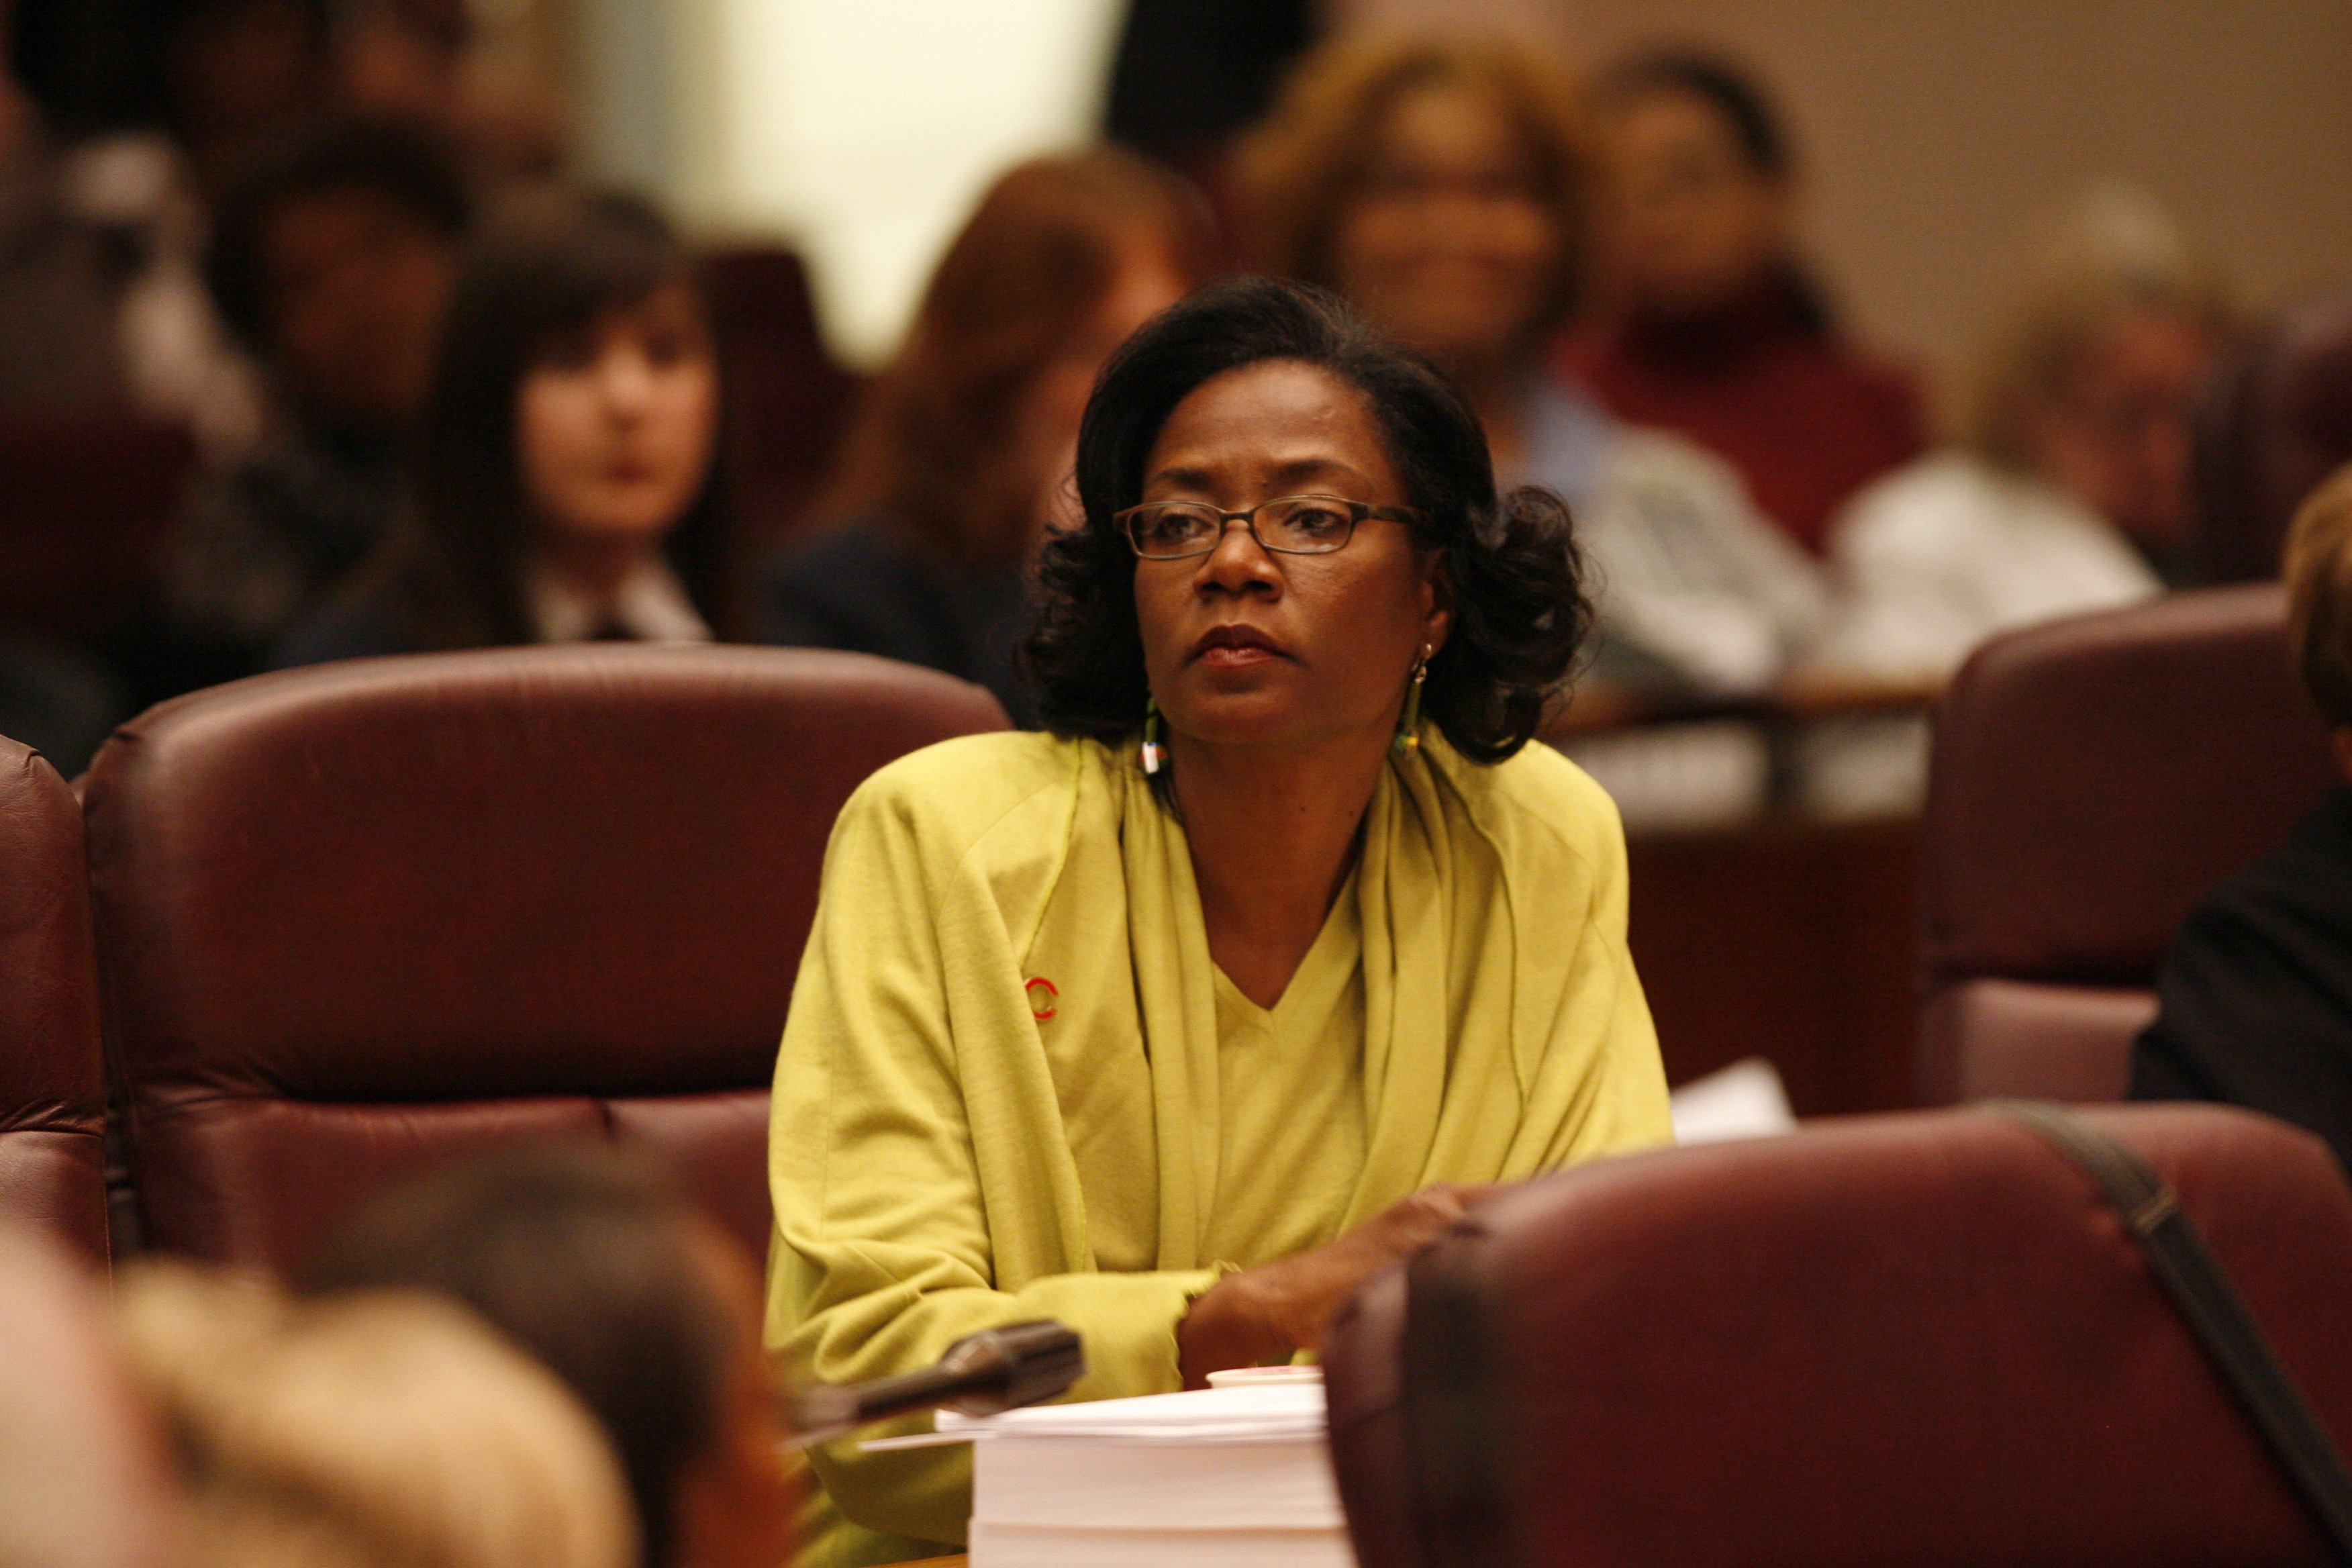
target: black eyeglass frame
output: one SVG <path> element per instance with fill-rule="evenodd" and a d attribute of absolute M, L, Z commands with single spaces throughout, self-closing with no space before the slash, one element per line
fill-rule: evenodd
<path fill-rule="evenodd" d="M 1295 555 L 1330 554 L 1345 548 L 1362 521 L 1370 518 L 1412 524 L 1424 521 L 1424 514 L 1412 508 L 1376 505 L 1318 493 L 1309 493 L 1273 498 L 1244 511 L 1223 511 L 1203 501 L 1147 501 L 1111 515 L 1139 559 L 1154 561 L 1185 560 L 1213 553 L 1222 544 L 1227 526 L 1240 520 L 1260 548 L 1271 553 Z M 1334 543 L 1307 548 L 1275 545 L 1257 531 L 1257 514 L 1266 508 L 1298 501 L 1324 502 L 1345 510 L 1349 519 L 1347 531 Z M 1217 518 L 1217 532 L 1200 548 L 1175 554 L 1147 553 L 1136 534 L 1134 521 L 1140 513 L 1168 507 L 1185 507 Z"/>

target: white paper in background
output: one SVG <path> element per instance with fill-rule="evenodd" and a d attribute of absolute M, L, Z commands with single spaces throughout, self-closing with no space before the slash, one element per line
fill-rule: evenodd
<path fill-rule="evenodd" d="M 1125 5 L 1108 0 L 668 0 L 701 13 L 693 32 L 705 101 L 685 107 L 699 126 L 689 179 L 700 224 L 789 236 L 803 253 L 827 342 L 847 362 L 871 368 L 893 353 L 932 267 L 985 186 L 1009 164 L 1037 153 L 1081 144 L 1097 135 Z"/>
<path fill-rule="evenodd" d="M 1685 1085 L 1671 1096 L 1671 1113 L 1677 1144 L 1685 1145 L 1778 1135 L 1794 1131 L 1797 1124 L 1777 1070 L 1763 1058 L 1748 1058 Z"/>

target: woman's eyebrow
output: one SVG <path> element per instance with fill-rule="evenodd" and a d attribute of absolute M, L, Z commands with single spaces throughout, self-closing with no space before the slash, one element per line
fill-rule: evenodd
<path fill-rule="evenodd" d="M 1326 478 L 1339 478 L 1370 484 L 1370 477 L 1343 459 L 1327 457 L 1304 457 L 1276 463 L 1269 472 L 1277 488 Z M 1215 484 L 1215 477 L 1208 468 L 1173 464 L 1152 471 L 1146 478 L 1145 486 L 1171 485 L 1190 489 L 1206 489 Z"/>

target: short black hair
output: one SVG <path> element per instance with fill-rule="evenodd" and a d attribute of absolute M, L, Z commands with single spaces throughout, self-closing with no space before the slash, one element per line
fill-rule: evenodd
<path fill-rule="evenodd" d="M 1111 516 L 1139 500 L 1149 455 L 1170 413 L 1210 378 L 1255 363 L 1285 360 L 1318 366 L 1365 396 L 1419 520 L 1412 528 L 1417 548 L 1444 552 L 1454 605 L 1452 635 L 1429 665 L 1423 710 L 1463 755 L 1486 763 L 1510 757 L 1538 731 L 1591 628 L 1592 616 L 1567 506 L 1553 493 L 1531 487 L 1497 498 L 1485 431 L 1462 395 L 1425 360 L 1372 332 L 1330 291 L 1259 277 L 1212 282 L 1145 324 L 1107 363 L 1083 416 L 1076 466 L 1084 524 L 1048 538 L 1035 568 L 1036 618 L 1022 652 L 1046 727 L 1057 733 L 1117 742 L 1139 727 L 1149 689 L 1132 587 L 1136 556 Z"/>
<path fill-rule="evenodd" d="M 1612 68 L 1601 77 L 1597 91 L 1601 100 L 1623 100 L 1658 91 L 1679 92 L 1704 101 L 1720 114 L 1731 129 L 1744 162 L 1756 173 L 1776 180 L 1789 175 L 1794 160 L 1780 120 L 1754 79 L 1729 61 L 1694 49 L 1666 49 L 1636 56 Z"/>
<path fill-rule="evenodd" d="M 677 1544 L 676 1492 L 688 1464 L 717 1445 L 721 1430 L 730 1341 L 727 1318 L 689 1247 L 698 1212 L 667 1175 L 641 1157 L 589 1142 L 547 1142 L 468 1157 L 388 1187 L 362 1205 L 297 1272 L 293 1283 L 306 1296 L 394 1288 L 428 1291 L 463 1303 L 566 1384 L 604 1427 L 619 1458 L 639 1519 L 646 1568 L 668 1568 Z"/>
<path fill-rule="evenodd" d="M 455 244 L 464 235 L 473 212 L 470 195 L 453 153 L 436 137 L 419 126 L 354 121 L 329 128 L 250 176 L 223 205 L 205 258 L 205 280 L 222 318 L 247 346 L 266 355 L 274 333 L 264 254 L 268 226 L 281 210 L 307 198 L 357 190 L 383 196 Z"/>

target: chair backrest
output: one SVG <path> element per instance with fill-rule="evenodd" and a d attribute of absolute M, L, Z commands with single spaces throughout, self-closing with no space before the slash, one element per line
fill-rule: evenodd
<path fill-rule="evenodd" d="M 2211 381 L 2199 415 L 2194 468 L 2198 507 L 2196 549 L 2200 579 L 2215 584 L 2276 578 L 2288 526 L 2301 503 L 2336 467 L 2352 459 L 2352 294 L 2315 299 L 2286 310 L 2251 334 L 2228 355 Z"/>
<path fill-rule="evenodd" d="M 765 1094 L 834 818 L 856 785 L 880 764 L 938 739 L 1003 726 L 987 693 L 936 673 L 861 656 L 797 650 L 595 645 L 361 661 L 261 677 L 163 704 L 120 731 L 94 763 L 85 789 L 109 1051 L 145 1246 L 208 1258 L 280 1266 L 298 1258 L 359 1196 L 409 1167 L 487 1143 L 562 1134 L 635 1140 L 668 1156 L 712 1211 L 756 1249 L 768 1239 Z"/>
<path fill-rule="evenodd" d="M 1921 1093 L 1931 1103 L 1994 1093 L 2109 1099 L 2124 1091 L 2130 1037 L 2153 1016 L 2147 990 L 2182 919 L 2210 889 L 2280 843 L 2336 778 L 2326 730 L 2297 686 L 2285 648 L 2283 589 L 2268 584 L 2179 594 L 2145 605 L 2058 622 L 1995 639 L 1956 677 L 1938 715 L 1922 847 L 1923 958 L 1927 1001 L 1921 1040 Z"/>
<path fill-rule="evenodd" d="M 2319 1563 L 2332 1560 L 2309 1518 L 2096 1187 L 2028 1128 L 1984 1110 L 1826 1121 L 1788 1137 L 1609 1161 L 1498 1194 L 1402 1272 L 1383 1276 L 1343 1313 L 1323 1352 L 1336 1469 L 1362 1568 L 1844 1565 Z M 2352 1447 L 2352 1344 L 2341 1326 L 2352 1279 L 2352 1195 L 2324 1143 L 2281 1123 L 2231 1108 L 2164 1106 L 2084 1111 L 2163 1173 L 2339 1445 Z"/>
<path fill-rule="evenodd" d="M 107 1258 L 104 1135 L 106 1100 L 101 1064 L 99 1006 L 81 816 L 71 791 L 43 758 L 13 741 L 0 739 L 0 1217 L 67 1242 L 97 1264 Z"/>

